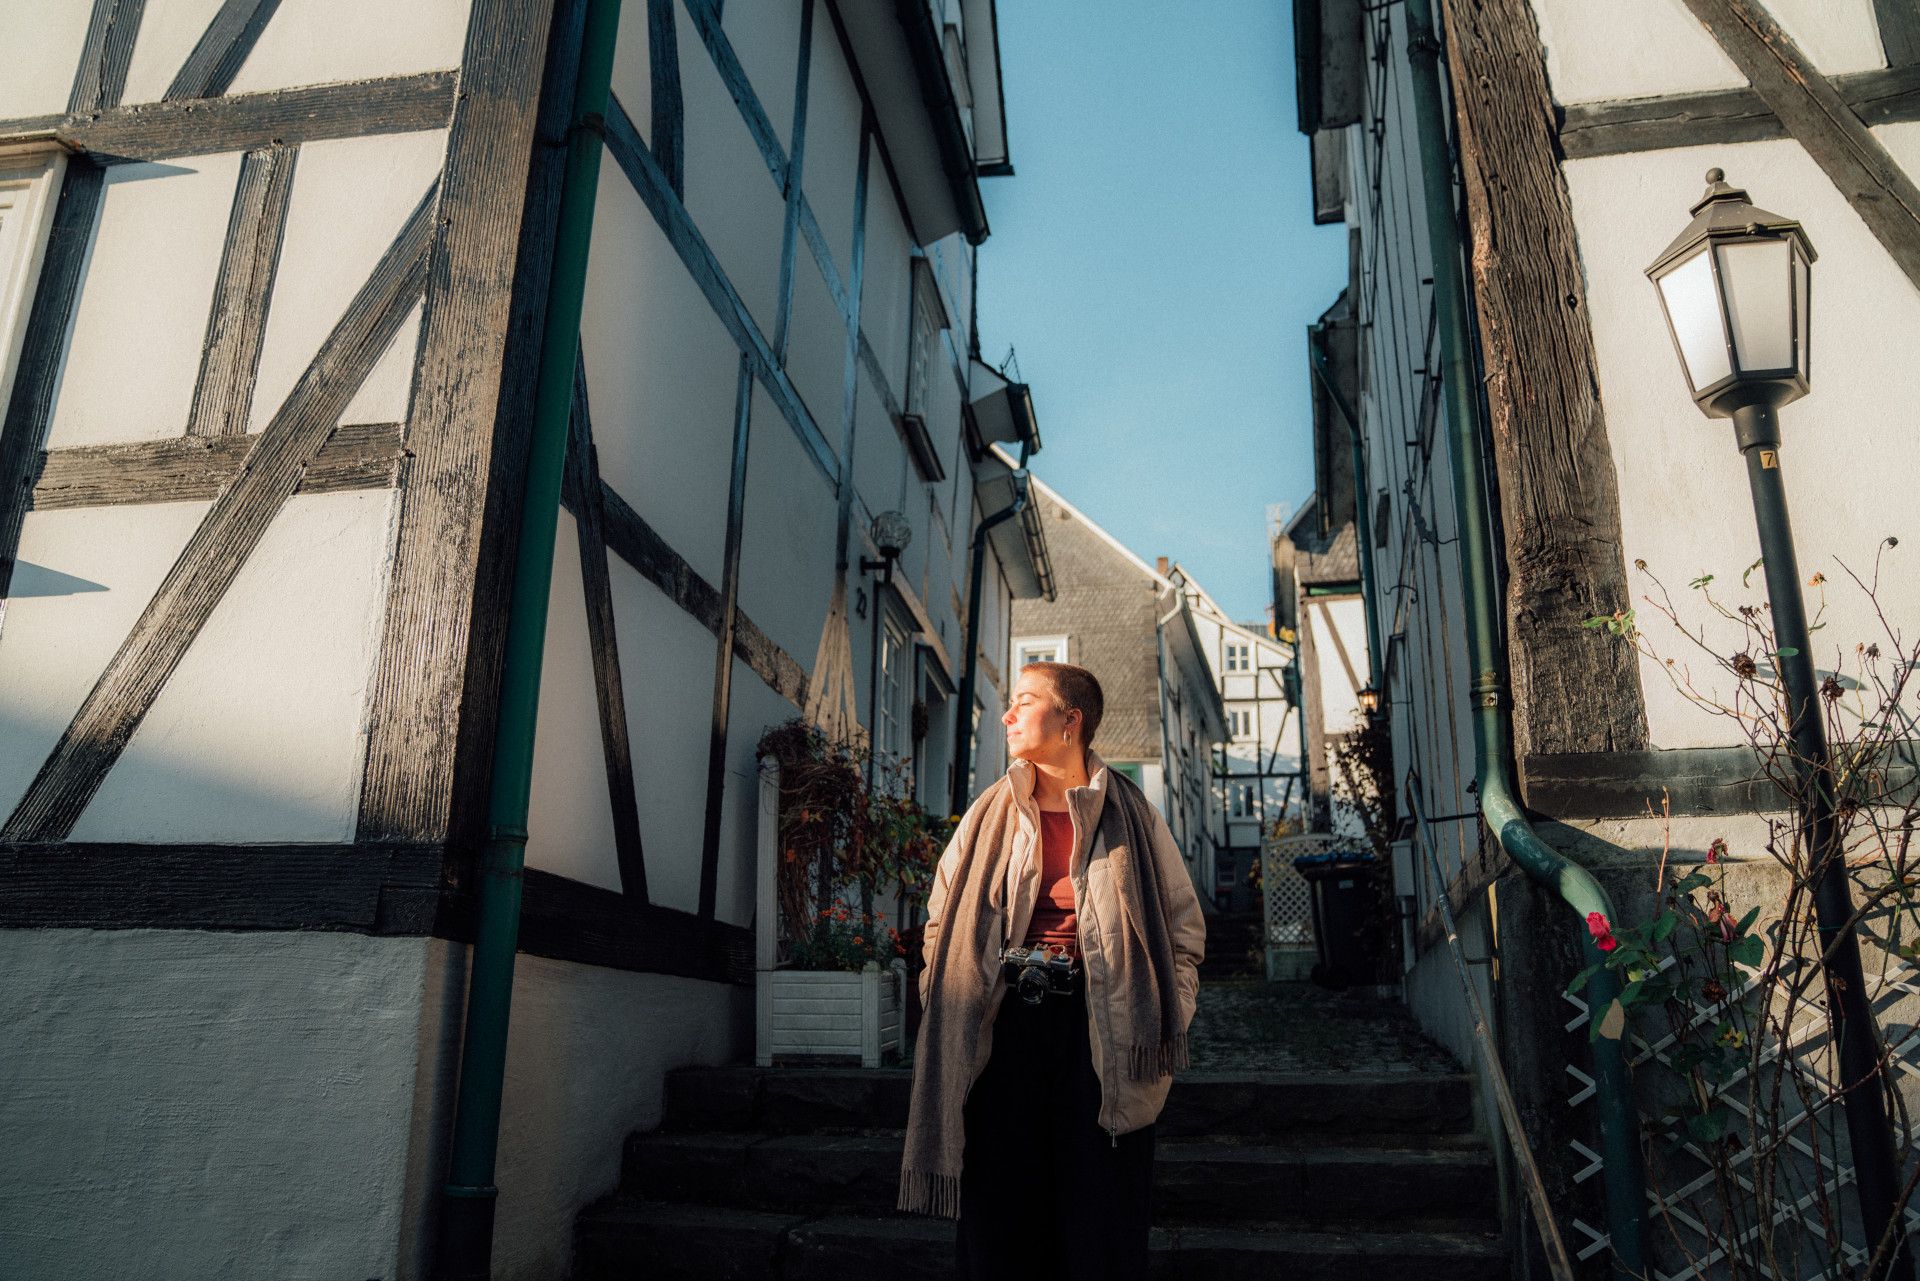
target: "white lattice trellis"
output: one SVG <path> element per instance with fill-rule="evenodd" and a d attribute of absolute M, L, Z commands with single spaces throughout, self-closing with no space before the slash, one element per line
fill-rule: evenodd
<path fill-rule="evenodd" d="M 1802 996 L 1794 1024 L 1782 1043 L 1765 1048 L 1759 1067 L 1765 1072 L 1788 1053 L 1816 1089 L 1809 1108 L 1790 1090 L 1782 1093 L 1791 1111 L 1773 1124 L 1778 1143 L 1798 1158 L 1804 1195 L 1778 1202 L 1770 1224 L 1747 1224 L 1728 1240 L 1693 1213 L 1696 1199 L 1711 1201 L 1715 1172 L 1710 1156 L 1691 1140 L 1675 1146 L 1660 1141 L 1661 1176 L 1648 1191 L 1650 1237 L 1685 1236 L 1695 1263 L 1670 1272 L 1654 1267 L 1654 1281 L 1675 1281 L 1696 1277 L 1755 1240 L 1765 1228 L 1791 1224 L 1809 1240 L 1827 1241 L 1829 1228 L 1815 1209 L 1822 1197 L 1845 1206 L 1851 1196 L 1839 1191 L 1855 1181 L 1852 1166 L 1836 1159 L 1832 1147 L 1817 1146 L 1807 1138 L 1814 1125 L 1837 1126 L 1834 1085 L 1823 988 L 1817 982 Z M 1902 1025 L 1886 1016 L 1888 1006 L 1920 995 L 1913 966 L 1896 961 L 1878 985 L 1874 1001 L 1883 1029 Z M 1832 1275 L 1824 1261 L 1804 1256 L 1777 1269 L 1749 1257 L 1745 1262 L 1756 1274 L 1781 1281 L 1823 1281 Z M 1637 1069 L 1656 1061 L 1678 1075 L 1673 1056 L 1681 1037 L 1673 1032 L 1650 1042 L 1635 1032 L 1630 1065 Z M 1689 1033 L 1723 1016 L 1762 979 L 1761 971 L 1741 966 L 1746 980 L 1720 1003 L 1696 1013 L 1687 1026 Z M 1752 1122 L 1745 1091 L 1749 1070 L 1743 1069 L 1713 1091 L 1717 1101 L 1726 1105 L 1745 1127 Z M 1920 1029 L 1910 1028 L 1891 1049 L 1894 1065 L 1902 1075 L 1920 1076 Z M 1868 1257 L 1858 1224 L 1849 1213 L 1843 1218 L 1841 1252 L 1849 1268 L 1858 1268 Z M 1584 1261 L 1609 1247 L 1609 1235 L 1576 1216 L 1570 1223 L 1584 1241 L 1577 1256 Z M 1752 1193 L 1754 1145 L 1747 1141 L 1729 1163 L 1733 1178 L 1743 1192 Z M 1585 1183 L 1603 1172 L 1604 1158 L 1582 1142 L 1569 1143 L 1580 1163 L 1574 1181 Z M 1592 1077 L 1568 1064 L 1569 1107 L 1582 1107 L 1596 1096 Z M 1585 1000 L 1562 994 L 1576 1012 L 1565 1027 L 1570 1031 L 1587 1027 L 1592 1014 Z M 1904 1214 L 1909 1234 L 1920 1231 L 1920 1211 L 1910 1206 Z M 1641 1094 L 1643 1116 L 1649 1100 Z M 1655 1119 L 1655 1133 L 1666 1131 Z"/>
<path fill-rule="evenodd" d="M 1310 886 L 1293 866 L 1292 860 L 1298 857 L 1324 854 L 1351 844 L 1348 840 L 1324 834 L 1311 834 L 1270 840 L 1264 849 L 1263 886 L 1266 945 L 1270 952 L 1276 949 L 1301 949 L 1314 947 Z"/>

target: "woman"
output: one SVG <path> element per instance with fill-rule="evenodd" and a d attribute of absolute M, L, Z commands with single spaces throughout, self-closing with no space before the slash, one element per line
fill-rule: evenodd
<path fill-rule="evenodd" d="M 906 1210 L 956 1216 L 959 1273 L 967 1278 L 1058 1277 L 1122 1281 L 1146 1277 L 1153 1129 L 1177 1067 L 1184 1067 L 1205 932 L 1199 904 L 1169 829 L 1135 784 L 1106 766 L 1089 748 L 1103 712 L 1099 683 L 1084 667 L 1035 662 L 1023 668 L 1004 718 L 1011 766 L 966 812 L 938 867 L 925 925 L 923 1003 L 899 1203 Z M 1053 962 L 1010 990 L 1008 975 L 1024 973 L 1007 949 L 1036 949 Z"/>

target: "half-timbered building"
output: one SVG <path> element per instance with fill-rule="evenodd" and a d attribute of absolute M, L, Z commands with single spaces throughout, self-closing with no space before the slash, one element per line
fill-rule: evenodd
<path fill-rule="evenodd" d="M 1014 599 L 1009 668 L 1040 660 L 1074 663 L 1092 669 L 1102 684 L 1106 712 L 1093 746 L 1112 767 L 1134 779 L 1161 810 L 1181 848 L 1197 889 L 1206 898 L 1214 876 L 1212 761 L 1215 748 L 1227 735 L 1225 711 L 1208 663 L 1194 605 L 1161 557 L 1157 566 L 1148 564 L 1037 477 L 1031 483 L 1058 582 L 1052 597 L 1028 596 Z"/>
<path fill-rule="evenodd" d="M 475 852 L 481 840 L 531 408 L 585 4 L 573 0 L 49 0 L 0 18 L 0 957 L 5 957 L 0 1253 L 17 1276 L 415 1276 L 427 1268 L 459 1046 Z M 902 761 L 923 800 L 946 806 L 957 748 L 989 779 L 1003 767 L 999 717 L 1013 597 L 1052 592 L 1042 524 L 1026 508 L 1025 457 L 1040 444 L 1030 391 L 978 359 L 974 249 L 988 234 L 978 179 L 1009 172 L 992 0 L 629 0 L 618 28 L 609 111 L 580 123 L 603 143 L 546 642 L 499 1170 L 497 1278 L 564 1276 L 574 1211 L 615 1186 L 623 1135 L 657 1121 L 664 1070 L 749 1057 L 758 739 L 766 727 L 802 715 Z"/>
<path fill-rule="evenodd" d="M 1782 809 L 1744 738 L 1693 694 L 1723 695 L 1697 653 L 1690 678 L 1667 669 L 1684 638 L 1660 617 L 1655 573 L 1708 644 L 1733 653 L 1739 638 L 1685 591 L 1710 576 L 1737 586 L 1759 555 L 1743 460 L 1728 427 L 1695 409 L 1648 268 L 1689 220 L 1709 168 L 1804 225 L 1819 254 L 1811 297 L 1812 393 L 1781 415 L 1803 574 L 1844 583 L 1843 563 L 1866 573 L 1890 535 L 1906 546 L 1916 511 L 1906 494 L 1920 446 L 1887 412 L 1903 400 L 1920 323 L 1920 21 L 1911 5 L 1867 0 L 1664 0 L 1621 7 L 1560 0 L 1296 0 L 1300 124 L 1313 143 L 1313 220 L 1349 229 L 1349 285 L 1314 333 L 1316 474 L 1347 470 L 1359 534 L 1352 584 L 1379 645 L 1382 710 L 1389 718 L 1401 816 L 1397 888 L 1413 914 L 1406 991 L 1422 1022 L 1467 1060 L 1475 1054 L 1473 1015 L 1446 940 L 1442 895 L 1455 911 L 1471 968 L 1576 1262 L 1602 1269 L 1624 1233 L 1658 1238 L 1658 1276 L 1707 1250 L 1701 1230 L 1631 1184 L 1635 1144 L 1603 1144 L 1595 1114 L 1623 1105 L 1597 1073 L 1587 1004 L 1561 995 L 1580 961 L 1584 921 L 1502 852 L 1518 827 L 1482 825 L 1488 790 L 1515 785 L 1543 849 L 1593 868 L 1631 919 L 1650 918 L 1660 861 L 1701 859 L 1717 836 L 1762 877 L 1768 812 Z M 1881 632 L 1865 592 L 1827 589 L 1817 661 L 1827 671 Z M 1483 582 L 1497 606 L 1499 664 L 1475 665 L 1466 618 Z M 1881 576 L 1877 607 L 1906 629 L 1920 604 L 1912 576 Z M 1514 758 L 1476 772 L 1475 717 L 1491 709 Z M 1870 981 L 1882 1017 L 1911 981 L 1893 961 Z M 1594 622 L 1635 612 L 1647 644 L 1637 651 Z M 1490 510 L 1463 518 L 1455 501 L 1481 478 L 1493 489 Z M 1469 356 L 1468 378 L 1442 376 L 1455 336 Z M 1831 1188 L 1853 1177 L 1839 1149 L 1821 1178 Z M 1464 280 L 1459 326 L 1439 285 Z M 1665 1049 L 1641 1044 L 1628 1052 L 1654 1072 Z"/>
<path fill-rule="evenodd" d="M 1214 852 L 1213 878 L 1206 890 L 1222 912 L 1249 912 L 1259 906 L 1251 878 L 1269 833 L 1301 805 L 1297 712 L 1288 690 L 1288 672 L 1294 662 L 1293 648 L 1269 634 L 1264 625 L 1236 623 L 1177 561 L 1169 575 L 1187 595 L 1202 649 L 1222 700 L 1227 732 L 1213 756 L 1213 810 L 1210 827 Z"/>

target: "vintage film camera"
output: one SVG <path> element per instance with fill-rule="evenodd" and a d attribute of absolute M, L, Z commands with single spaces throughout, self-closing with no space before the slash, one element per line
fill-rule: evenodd
<path fill-rule="evenodd" d="M 1079 980 L 1081 968 L 1077 959 L 1063 952 L 1043 947 L 1026 948 L 1010 947 L 1003 950 L 1000 958 L 1006 978 L 1020 999 L 1030 1005 L 1040 1005 L 1048 994 L 1072 995 Z"/>

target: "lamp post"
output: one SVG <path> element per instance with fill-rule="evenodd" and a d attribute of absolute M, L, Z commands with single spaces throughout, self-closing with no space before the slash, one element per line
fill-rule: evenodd
<path fill-rule="evenodd" d="M 1708 190 L 1691 209 L 1694 219 L 1649 269 L 1696 405 L 1710 418 L 1732 418 L 1738 447 L 1746 460 L 1775 634 L 1778 668 L 1785 687 L 1802 841 L 1809 860 L 1832 1030 L 1839 1052 L 1838 1100 L 1845 1116 L 1869 1254 L 1888 1238 L 1892 1247 L 1870 1276 L 1911 1276 L 1904 1233 L 1897 1221 L 1898 1165 L 1887 1115 L 1878 1041 L 1866 992 L 1843 847 L 1835 817 L 1835 790 L 1811 655 L 1811 645 L 1780 465 L 1778 409 L 1809 391 L 1810 266 L 1816 255 L 1800 223 L 1759 209 L 1716 168 L 1707 172 Z"/>
<path fill-rule="evenodd" d="M 868 752 L 867 779 L 869 787 L 873 785 L 878 748 L 878 732 L 880 724 L 880 649 L 883 607 L 879 587 L 890 586 L 894 565 L 912 539 L 912 525 L 903 512 L 892 510 L 876 514 L 870 528 L 870 536 L 881 557 L 878 561 L 863 557 L 860 563 L 861 572 L 879 574 L 872 596 L 870 667 L 870 711 L 873 723 Z"/>

